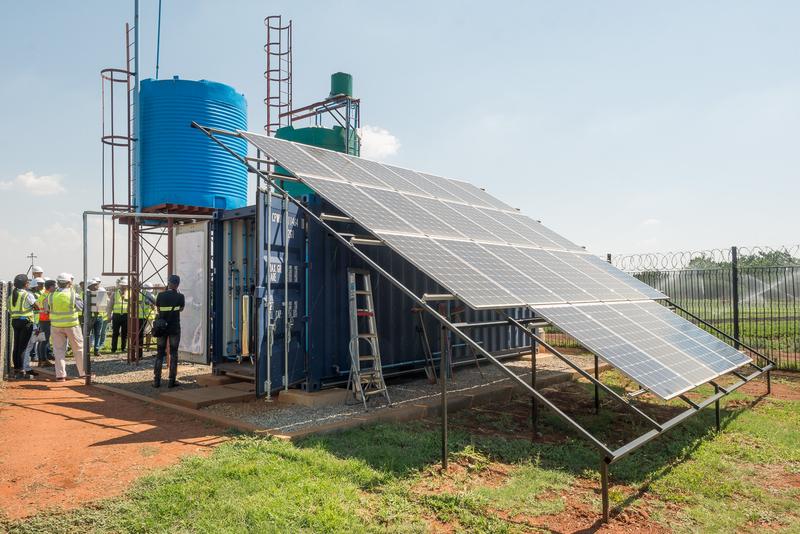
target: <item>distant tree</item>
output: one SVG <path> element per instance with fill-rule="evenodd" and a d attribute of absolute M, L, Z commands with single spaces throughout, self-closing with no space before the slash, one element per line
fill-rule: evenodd
<path fill-rule="evenodd" d="M 776 250 L 772 251 L 759 251 L 754 254 L 746 255 L 739 257 L 739 265 L 745 267 L 772 267 L 795 266 L 800 265 L 800 258 L 795 258 L 788 252 L 784 250 Z"/>
<path fill-rule="evenodd" d="M 788 251 L 782 250 L 773 250 L 771 251 L 758 251 L 753 254 L 747 254 L 739 256 L 737 264 L 741 267 L 771 267 L 800 266 L 800 258 L 793 257 Z M 691 259 L 684 269 L 688 270 L 697 269 L 727 268 L 731 267 L 731 261 L 720 261 L 714 260 L 712 255 L 703 254 Z"/>

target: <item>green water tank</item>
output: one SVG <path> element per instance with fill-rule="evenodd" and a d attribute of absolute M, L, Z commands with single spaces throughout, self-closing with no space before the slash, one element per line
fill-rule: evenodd
<path fill-rule="evenodd" d="M 352 97 L 353 95 L 353 80 L 352 75 L 342 72 L 338 72 L 331 75 L 331 89 L 329 97 L 331 97 L 343 94 Z"/>
<path fill-rule="evenodd" d="M 345 128 L 336 125 L 332 128 L 318 127 L 310 127 L 296 128 L 292 126 L 287 126 L 277 130 L 275 134 L 276 138 L 313 146 L 357 156 L 360 156 L 360 141 L 354 130 L 350 132 L 350 148 L 347 150 L 347 136 Z M 306 185 L 293 182 L 285 182 L 285 188 L 289 194 L 295 197 L 313 193 Z M 283 169 L 277 166 L 276 173 L 290 175 Z"/>

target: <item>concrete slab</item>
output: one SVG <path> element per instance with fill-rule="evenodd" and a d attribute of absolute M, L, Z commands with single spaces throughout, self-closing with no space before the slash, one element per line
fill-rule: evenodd
<path fill-rule="evenodd" d="M 232 377 L 227 375 L 217 375 L 210 373 L 208 374 L 198 375 L 196 378 L 197 384 L 204 387 L 221 385 L 233 383 L 237 381 Z"/>
<path fill-rule="evenodd" d="M 220 386 L 212 386 L 201 388 L 170 391 L 160 394 L 158 398 L 162 401 L 194 409 L 196 409 L 214 404 L 229 402 L 244 402 L 254 399 L 254 392 L 241 390 L 227 385 Z"/>
<path fill-rule="evenodd" d="M 345 403 L 349 393 L 347 389 L 341 388 L 333 388 L 314 392 L 310 392 L 298 389 L 292 389 L 281 391 L 278 396 L 278 401 L 282 403 L 300 405 L 308 407 L 319 407 Z"/>
<path fill-rule="evenodd" d="M 250 382 L 242 381 L 238 381 L 236 382 L 228 383 L 223 385 L 223 387 L 243 392 L 249 392 L 255 395 L 256 388 L 254 383 Z"/>

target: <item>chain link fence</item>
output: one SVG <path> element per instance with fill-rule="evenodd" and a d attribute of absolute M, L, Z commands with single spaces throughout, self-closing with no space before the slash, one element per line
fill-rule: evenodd
<path fill-rule="evenodd" d="M 2 362 L 2 369 L 0 369 L 0 381 L 5 380 L 10 374 L 10 347 L 11 337 L 9 334 L 10 326 L 7 309 L 8 295 L 8 284 L 4 281 L 0 281 L 0 362 Z"/>

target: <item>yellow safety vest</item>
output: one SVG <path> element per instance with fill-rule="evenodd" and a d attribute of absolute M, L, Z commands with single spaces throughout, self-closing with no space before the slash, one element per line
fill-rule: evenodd
<path fill-rule="evenodd" d="M 48 296 L 48 304 L 50 312 L 50 318 L 52 327 L 63 328 L 70 328 L 79 325 L 79 311 L 76 305 L 76 292 L 71 289 L 66 291 L 56 291 Z"/>
<path fill-rule="evenodd" d="M 37 303 L 41 312 L 38 315 L 39 321 L 49 321 L 49 316 L 44 310 L 44 303 L 47 298 L 48 294 L 47 292 L 43 290 L 38 294 L 37 299 Z"/>
<path fill-rule="evenodd" d="M 118 314 L 128 314 L 128 295 L 127 291 L 123 292 L 117 290 L 115 296 L 113 307 L 113 313 Z"/>
<path fill-rule="evenodd" d="M 13 300 L 13 294 L 9 296 L 8 303 L 8 307 L 11 319 L 22 318 L 26 318 L 32 321 L 33 319 L 33 308 L 28 304 L 27 299 L 29 292 L 25 290 L 19 290 L 16 305 L 12 304 Z"/>
<path fill-rule="evenodd" d="M 139 319 L 147 319 L 151 316 L 152 307 L 147 300 L 144 294 L 140 294 L 139 305 L 139 311 L 138 315 Z"/>

